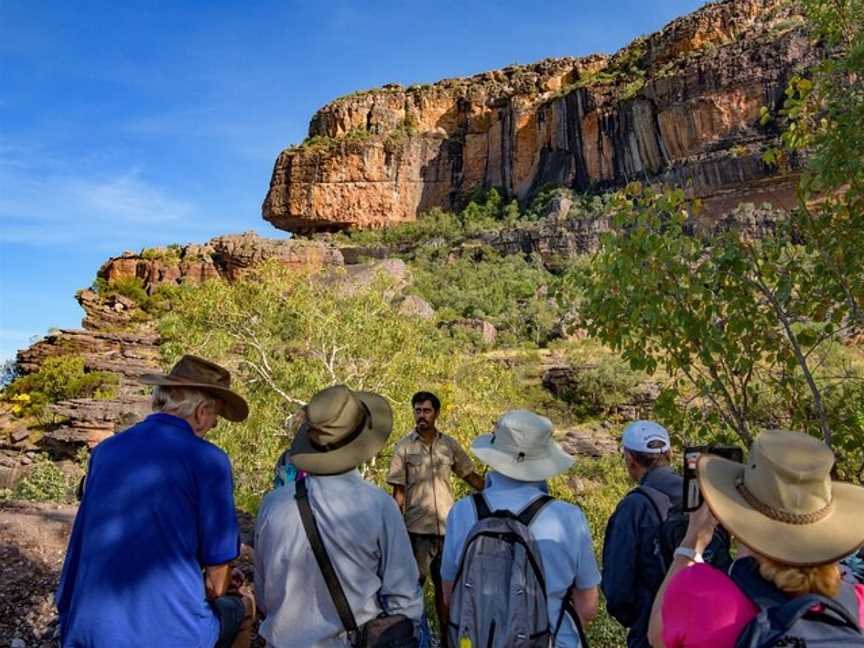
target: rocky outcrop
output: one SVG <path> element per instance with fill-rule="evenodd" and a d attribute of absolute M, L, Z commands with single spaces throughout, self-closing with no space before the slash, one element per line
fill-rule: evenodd
<path fill-rule="evenodd" d="M 148 294 L 163 285 L 174 285 L 182 283 L 199 283 L 213 278 L 236 279 L 249 269 L 272 259 L 290 268 L 315 270 L 324 267 L 343 265 L 343 260 L 338 248 L 331 244 L 320 241 L 264 238 L 251 231 L 237 235 L 228 235 L 217 237 L 202 245 L 195 244 L 147 249 L 138 254 L 127 252 L 120 256 L 109 259 L 98 271 L 97 278 L 108 284 L 130 279 L 137 279 Z M 91 298 L 88 294 L 83 301 L 88 302 Z"/>
<path fill-rule="evenodd" d="M 127 253 L 109 260 L 97 271 L 97 289 L 80 290 L 75 297 L 86 313 L 83 330 L 69 329 L 56 330 L 17 354 L 16 367 L 20 374 L 37 373 L 47 358 L 63 355 L 81 356 L 85 372 L 107 372 L 117 377 L 116 395 L 109 399 L 81 398 L 54 403 L 47 408 L 54 422 L 29 422 L 30 426 L 8 414 L 0 413 L 0 450 L 5 451 L 6 477 L 21 476 L 36 445 L 56 457 L 71 457 L 83 445 L 91 446 L 142 418 L 150 409 L 148 389 L 139 382 L 140 375 L 159 371 L 159 339 L 152 317 L 136 299 L 150 299 L 162 287 L 189 283 L 196 284 L 208 279 L 236 280 L 250 269 L 272 260 L 298 270 L 321 271 L 322 280 L 332 282 L 335 289 L 350 293 L 370 284 L 382 273 L 392 281 L 394 291 L 403 289 L 410 281 L 410 274 L 403 260 L 392 259 L 366 264 L 345 265 L 340 249 L 331 242 L 306 240 L 266 239 L 251 233 L 214 238 L 204 245 L 175 246 L 145 250 L 139 254 Z M 119 285 L 133 285 L 130 297 L 117 292 Z"/>
<path fill-rule="evenodd" d="M 418 214 L 433 207 L 451 208 L 460 196 L 482 187 L 497 187 L 507 195 L 526 200 L 543 185 L 557 184 L 583 191 L 613 189 L 633 180 L 683 185 L 691 195 L 705 199 L 709 213 L 722 213 L 742 200 L 787 205 L 792 201 L 792 179 L 761 163 L 761 152 L 776 139 L 776 125 L 760 126 L 760 107 L 781 104 L 787 79 L 794 71 L 811 66 L 821 57 L 805 35 L 793 3 L 782 0 L 722 0 L 673 22 L 660 32 L 638 40 L 614 56 L 555 59 L 422 86 L 403 87 L 396 85 L 335 100 L 312 117 L 308 140 L 279 154 L 263 208 L 264 218 L 280 228 L 295 232 L 329 231 L 351 227 L 381 227 L 415 220 Z"/>
<path fill-rule="evenodd" d="M 142 374 L 150 372 L 158 368 L 158 336 L 152 333 L 117 333 L 72 329 L 62 329 L 54 332 L 29 347 L 18 352 L 16 363 L 19 371 L 24 374 L 36 372 L 46 358 L 59 355 L 80 355 L 84 360 L 85 371 L 105 371 L 115 373 L 124 378 L 133 380 Z"/>

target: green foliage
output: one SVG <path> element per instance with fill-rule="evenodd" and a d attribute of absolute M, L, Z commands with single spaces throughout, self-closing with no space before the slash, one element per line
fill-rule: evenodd
<path fill-rule="evenodd" d="M 594 344 L 581 344 L 566 354 L 567 362 L 576 369 L 564 393 L 559 396 L 563 401 L 571 405 L 574 413 L 581 418 L 592 417 L 608 413 L 618 406 L 633 402 L 639 386 L 646 382 L 647 376 L 642 372 L 632 370 L 620 356 Z"/>
<path fill-rule="evenodd" d="M 568 86 L 559 91 L 558 95 L 565 95 L 574 89 L 609 85 L 621 85 L 619 94 L 620 98 L 625 100 L 634 97 L 644 87 L 646 74 L 647 38 L 640 37 L 610 58 L 606 66 L 600 69 L 584 73 L 575 83 Z"/>
<path fill-rule="evenodd" d="M 143 259 L 160 261 L 169 264 L 178 264 L 181 258 L 182 248 L 177 244 L 171 244 L 166 247 L 143 248 L 140 255 Z"/>
<path fill-rule="evenodd" d="M 780 116 L 783 126 L 782 149 L 769 151 L 767 162 L 780 163 L 806 149 L 811 157 L 799 187 L 799 208 L 771 239 L 753 243 L 733 231 L 707 242 L 687 235 L 688 208 L 680 191 L 657 193 L 634 185 L 618 196 L 614 205 L 619 233 L 608 236 L 586 283 L 585 311 L 592 332 L 623 354 L 633 367 L 653 372 L 662 366 L 670 373 L 671 384 L 657 408 L 683 429 L 707 436 L 727 435 L 732 430 L 747 443 L 757 429 L 778 424 L 817 433 L 838 453 L 838 471 L 861 478 L 860 448 L 864 442 L 858 410 L 848 405 L 861 380 L 859 369 L 847 365 L 835 374 L 826 370 L 838 336 L 863 322 L 864 276 L 864 162 L 860 153 L 864 146 L 864 27 L 861 0 L 824 3 L 813 0 L 804 3 L 819 36 L 838 49 L 839 55 L 823 62 L 810 78 L 793 77 Z M 766 108 L 762 113 L 763 126 L 775 118 Z"/>
<path fill-rule="evenodd" d="M 672 379 L 672 387 L 680 393 L 685 382 L 695 389 L 695 395 L 711 404 L 715 413 L 746 442 L 750 442 L 758 404 L 766 385 L 791 399 L 803 383 L 808 391 L 816 388 L 811 352 L 836 332 L 836 311 L 807 250 L 792 244 L 790 236 L 782 227 L 775 238 L 759 242 L 748 241 L 733 231 L 706 242 L 690 235 L 686 226 L 688 215 L 682 191 L 659 193 L 635 185 L 618 197 L 616 223 L 620 233 L 605 236 L 603 248 L 587 277 L 585 314 L 591 331 L 615 349 L 621 351 L 632 367 L 652 373 L 664 365 Z M 796 421 L 803 426 L 820 430 L 826 441 L 830 442 L 830 430 L 818 396 L 814 396 L 815 412 L 802 408 Z M 820 315 L 824 326 L 814 326 Z"/>
<path fill-rule="evenodd" d="M 380 245 L 396 248 L 414 248 L 427 241 L 440 241 L 446 243 L 459 242 L 483 232 L 496 231 L 506 226 L 514 225 L 526 216 L 519 209 L 518 201 L 513 200 L 506 202 L 496 188 L 486 190 L 481 189 L 461 198 L 462 207 L 455 213 L 435 208 L 419 217 L 417 221 L 379 230 L 361 230 L 337 234 L 337 240 L 351 244 L 371 246 Z"/>
<path fill-rule="evenodd" d="M 134 301 L 137 305 L 139 310 L 133 314 L 133 319 L 140 321 L 153 319 L 170 309 L 172 299 L 179 286 L 172 284 L 160 284 L 148 294 L 141 279 L 137 277 L 125 277 L 109 282 L 98 276 L 94 283 L 93 288 L 103 300 L 115 295 L 121 295 Z"/>
<path fill-rule="evenodd" d="M 32 501 L 45 501 L 68 502 L 73 501 L 77 480 L 68 476 L 45 454 L 38 454 L 26 477 L 18 482 L 12 492 L 15 498 Z"/>
<path fill-rule="evenodd" d="M 109 283 L 104 281 L 100 284 L 99 295 L 118 294 L 128 298 L 139 304 L 143 304 L 147 299 L 147 294 L 141 279 L 137 277 L 121 277 Z"/>
<path fill-rule="evenodd" d="M 415 287 L 419 294 L 437 310 L 441 319 L 476 318 L 489 321 L 498 328 L 500 344 L 509 345 L 526 342 L 541 346 L 554 336 L 560 317 L 558 306 L 554 295 L 558 281 L 536 258 L 519 255 L 501 256 L 490 250 L 480 249 L 473 255 L 465 255 L 455 259 L 432 250 L 419 254 L 412 266 L 415 272 Z"/>
<path fill-rule="evenodd" d="M 2 391 L 2 399 L 12 403 L 14 412 L 21 416 L 29 415 L 44 418 L 46 405 L 73 398 L 86 398 L 109 399 L 114 397 L 119 380 L 116 374 L 98 371 L 86 372 L 83 357 L 71 354 L 48 357 L 42 364 L 39 371 L 16 378 Z"/>
<path fill-rule="evenodd" d="M 330 384 L 345 383 L 354 388 L 374 390 L 385 395 L 394 407 L 395 431 L 392 441 L 378 458 L 365 467 L 366 475 L 382 484 L 394 442 L 412 427 L 409 397 L 420 388 L 436 391 L 444 403 L 444 426 L 466 446 L 475 435 L 487 432 L 499 412 L 524 402 L 511 373 L 503 367 L 463 352 L 448 336 L 431 323 L 400 315 L 385 297 L 391 287 L 385 278 L 369 289 L 341 289 L 330 281 L 290 272 L 272 262 L 232 284 L 214 280 L 197 287 L 180 288 L 172 309 L 159 324 L 165 343 L 161 346 L 166 366 L 183 353 L 191 351 L 224 363 L 231 368 L 239 391 L 250 401 L 251 417 L 243 424 L 221 424 L 209 437 L 229 451 L 234 468 L 239 506 L 253 510 L 271 482 L 274 461 L 290 442 L 285 422 L 318 390 Z"/>

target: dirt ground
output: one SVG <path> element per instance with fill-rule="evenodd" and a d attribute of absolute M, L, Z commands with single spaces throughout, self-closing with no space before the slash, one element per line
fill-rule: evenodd
<path fill-rule="evenodd" d="M 63 562 L 68 536 L 76 510 L 76 506 L 23 502 L 0 502 L 0 647 L 28 648 L 57 646 L 54 636 L 57 625 L 57 617 L 52 598 Z"/>

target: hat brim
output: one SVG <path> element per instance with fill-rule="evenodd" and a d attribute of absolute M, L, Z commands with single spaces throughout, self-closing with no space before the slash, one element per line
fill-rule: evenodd
<path fill-rule="evenodd" d="M 820 521 L 811 524 L 797 525 L 775 520 L 759 512 L 747 503 L 736 487 L 736 480 L 744 465 L 713 455 L 703 453 L 698 462 L 698 479 L 705 501 L 716 518 L 730 533 L 756 552 L 776 562 L 794 566 L 812 566 L 826 564 L 839 560 L 855 552 L 864 542 L 864 526 L 860 524 L 861 513 L 864 508 L 864 488 L 841 482 L 832 482 L 833 511 Z"/>
<path fill-rule="evenodd" d="M 308 434 L 308 427 L 304 424 L 297 433 L 290 450 L 291 461 L 299 469 L 311 474 L 322 475 L 343 473 L 354 468 L 377 455 L 384 446 L 392 430 L 393 424 L 392 410 L 386 399 L 375 393 L 355 391 L 354 396 L 365 404 L 370 414 L 366 427 L 357 438 L 343 447 L 327 452 L 321 452 L 312 446 Z"/>
<path fill-rule="evenodd" d="M 243 422 L 248 416 L 249 411 L 247 402 L 239 395 L 231 390 L 208 383 L 202 383 L 179 380 L 164 374 L 145 374 L 139 377 L 139 382 L 148 385 L 200 389 L 218 398 L 224 404 L 219 415 L 232 422 Z"/>
<path fill-rule="evenodd" d="M 508 477 L 521 481 L 543 481 L 569 470 L 575 462 L 574 458 L 568 454 L 555 442 L 550 444 L 548 453 L 541 458 L 516 461 L 512 454 L 496 448 L 492 442 L 493 434 L 477 436 L 471 446 L 471 451 L 483 463 L 498 472 Z"/>

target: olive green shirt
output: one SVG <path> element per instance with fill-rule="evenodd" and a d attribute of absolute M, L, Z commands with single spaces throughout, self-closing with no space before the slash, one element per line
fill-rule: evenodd
<path fill-rule="evenodd" d="M 438 432 L 431 445 L 427 445 L 415 430 L 399 441 L 395 447 L 387 479 L 388 484 L 402 486 L 405 490 L 404 520 L 409 533 L 444 535 L 447 516 L 454 502 L 450 478 L 451 471 L 463 479 L 474 472 L 474 466 L 468 455 L 452 437 Z"/>

